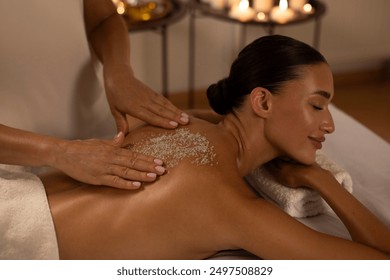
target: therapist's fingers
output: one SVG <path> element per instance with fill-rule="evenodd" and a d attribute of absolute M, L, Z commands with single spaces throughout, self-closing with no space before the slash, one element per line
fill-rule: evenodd
<path fill-rule="evenodd" d="M 163 166 L 163 161 L 159 159 L 139 153 L 128 150 L 123 147 L 115 152 L 112 156 L 110 164 L 107 168 L 107 173 L 110 174 L 119 176 L 126 179 L 138 180 L 147 181 L 151 181 L 150 177 L 146 174 L 153 173 L 160 175 L 164 174 L 165 170 Z"/>
<path fill-rule="evenodd" d="M 101 163 L 99 170 L 95 172 L 94 179 L 90 183 L 94 185 L 102 185 L 124 189 L 137 189 L 144 183 L 152 182 L 165 173 L 165 169 L 162 165 L 162 161 L 158 159 L 154 159 L 141 154 L 127 151 L 125 156 L 121 151 L 122 155 L 114 154 L 111 157 L 110 161 L 105 163 Z"/>
<path fill-rule="evenodd" d="M 166 128 L 175 128 L 179 124 L 184 125 L 188 124 L 189 120 L 188 115 L 187 115 L 164 96 L 156 92 L 144 84 L 139 80 L 134 77 L 133 78 L 130 84 L 132 88 L 131 93 L 131 98 L 133 102 L 132 107 L 128 109 L 131 114 L 131 109 L 138 110 L 137 114 L 139 118 L 153 125 L 154 125 Z M 139 106 L 133 106 L 137 104 Z"/>
<path fill-rule="evenodd" d="M 137 107 L 133 109 L 132 115 L 137 117 L 150 124 L 156 126 L 170 129 L 175 128 L 179 125 L 185 125 L 189 123 L 189 116 L 181 110 L 172 104 L 169 100 L 159 94 L 155 94 L 149 97 L 148 102 L 144 102 Z"/>
<path fill-rule="evenodd" d="M 141 172 L 136 169 L 136 167 L 132 168 L 127 168 L 129 167 L 115 165 L 110 167 L 109 174 L 105 175 L 104 178 L 103 184 L 112 187 L 124 189 L 136 189 L 140 187 L 143 182 L 152 182 L 156 180 L 158 176 L 164 174 L 165 168 L 157 165 L 152 172 Z"/>
<path fill-rule="evenodd" d="M 113 71 L 108 71 L 106 77 L 106 91 L 107 97 L 112 113 L 117 121 L 118 130 L 122 129 L 123 125 L 119 120 L 121 120 L 120 115 L 124 116 L 129 115 L 153 125 L 169 129 L 175 128 L 179 125 L 186 125 L 189 121 L 188 115 L 178 108 L 165 97 L 150 88 L 132 75 L 130 69 L 123 69 L 119 72 Z"/>
<path fill-rule="evenodd" d="M 129 150 L 125 148 L 121 148 L 124 140 L 124 134 L 120 131 L 117 136 L 112 141 L 112 145 L 119 147 L 112 153 L 111 163 L 105 169 L 106 173 L 103 184 L 113 187 L 127 189 L 135 189 L 141 186 L 142 182 L 152 182 L 165 173 L 165 169 L 163 166 L 163 161 L 159 159 Z"/>
<path fill-rule="evenodd" d="M 62 171 L 71 177 L 82 182 L 94 185 L 103 185 L 120 188 L 133 189 L 139 187 L 144 182 L 152 182 L 159 176 L 164 174 L 165 170 L 162 166 L 163 162 L 159 159 L 134 152 L 122 147 L 125 133 L 121 132 L 112 140 L 99 140 L 95 139 L 83 140 L 61 140 L 53 151 L 52 161 L 50 165 Z"/>

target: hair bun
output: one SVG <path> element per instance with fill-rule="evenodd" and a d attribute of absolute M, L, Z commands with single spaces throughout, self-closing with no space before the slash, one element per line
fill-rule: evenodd
<path fill-rule="evenodd" d="M 223 79 L 218 82 L 218 83 L 210 85 L 207 90 L 207 96 L 209 103 L 210 107 L 217 113 L 221 115 L 224 115 L 228 113 L 231 109 L 228 100 L 228 94 L 227 79 Z"/>

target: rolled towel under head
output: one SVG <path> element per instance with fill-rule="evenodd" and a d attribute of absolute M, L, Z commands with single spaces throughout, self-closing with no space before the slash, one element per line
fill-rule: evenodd
<path fill-rule="evenodd" d="M 245 178 L 248 184 L 258 193 L 266 199 L 275 203 L 284 211 L 291 216 L 299 218 L 314 216 L 331 210 L 330 206 L 325 201 L 316 191 L 305 187 L 297 188 L 292 188 L 279 184 L 274 178 L 264 167 L 260 166 L 254 170 L 248 175 Z M 316 161 L 322 168 L 331 172 L 339 183 L 349 192 L 352 193 L 352 179 L 349 173 L 344 169 L 326 156 L 324 152 L 317 150 Z"/>

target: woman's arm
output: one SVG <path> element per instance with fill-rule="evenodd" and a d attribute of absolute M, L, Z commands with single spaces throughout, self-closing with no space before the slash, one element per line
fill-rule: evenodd
<path fill-rule="evenodd" d="M 345 225 L 350 233 L 353 241 L 372 247 L 385 253 L 390 255 L 390 230 L 362 204 L 352 195 L 341 186 L 330 172 L 323 169 L 316 164 L 308 166 L 292 163 L 280 162 L 272 169 L 275 176 L 284 184 L 291 187 L 297 187 L 304 186 L 312 188 L 318 191 L 339 217 Z"/>
<path fill-rule="evenodd" d="M 285 213 L 275 205 L 260 198 L 255 201 L 251 200 L 239 205 L 230 205 L 235 211 L 227 214 L 232 218 L 232 227 L 231 231 L 235 231 L 236 242 L 232 242 L 235 248 L 242 248 L 264 259 L 325 259 L 329 260 L 344 259 L 390 259 L 389 254 L 375 248 L 352 241 L 333 236 L 316 231 L 306 226 Z"/>
<path fill-rule="evenodd" d="M 385 225 L 351 194 L 341 186 L 330 172 L 324 170 L 319 167 L 312 167 L 316 169 L 313 173 L 308 175 L 308 183 L 311 187 L 319 192 L 343 222 L 349 231 L 353 240 L 360 243 L 373 247 L 390 255 L 390 230 Z"/>
<path fill-rule="evenodd" d="M 130 64 L 130 45 L 128 31 L 124 21 L 117 13 L 114 5 L 111 0 L 84 0 L 84 13 L 86 29 L 89 41 L 93 49 L 97 56 L 103 64 L 103 71 L 107 98 L 113 115 L 117 124 L 118 130 L 127 133 L 128 129 L 126 119 L 126 114 L 136 117 L 151 124 L 167 128 L 173 128 L 180 124 L 188 124 L 188 116 L 178 109 L 168 100 L 145 85 L 135 77 Z"/>

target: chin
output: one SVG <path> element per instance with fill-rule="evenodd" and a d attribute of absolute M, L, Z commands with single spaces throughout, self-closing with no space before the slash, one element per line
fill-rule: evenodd
<path fill-rule="evenodd" d="M 307 165 L 311 165 L 315 163 L 316 161 L 316 152 L 314 149 L 314 151 L 303 153 L 300 154 L 295 156 L 296 157 L 292 157 L 294 160 L 302 164 Z"/>

